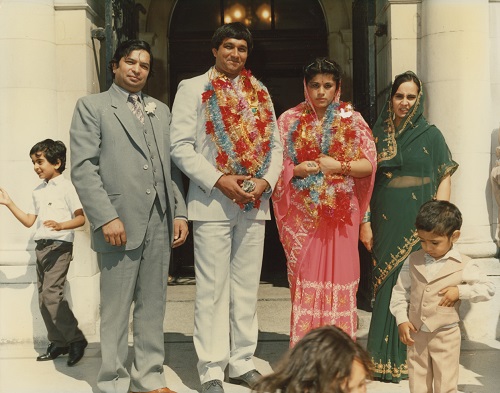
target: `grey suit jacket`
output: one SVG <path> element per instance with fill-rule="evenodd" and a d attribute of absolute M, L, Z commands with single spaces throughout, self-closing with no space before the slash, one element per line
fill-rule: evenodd
<path fill-rule="evenodd" d="M 90 223 L 92 247 L 97 252 L 113 252 L 121 249 L 132 250 L 138 247 L 144 238 L 151 208 L 154 201 L 152 178 L 147 171 L 151 170 L 147 156 L 148 151 L 142 129 L 137 128 L 137 121 L 127 104 L 127 96 L 112 86 L 107 92 L 83 97 L 78 100 L 74 113 L 70 131 L 71 163 L 71 177 Z M 166 190 L 170 206 L 167 212 L 171 241 L 173 236 L 173 218 L 179 216 L 187 216 L 181 174 L 178 168 L 171 164 L 169 131 L 170 111 L 165 104 L 153 98 L 143 94 L 144 103 L 153 102 L 157 105 L 154 115 L 145 115 L 145 121 L 151 121 L 165 177 Z M 102 226 L 118 217 L 124 224 L 127 237 L 127 245 L 120 247 L 113 246 L 105 242 L 102 232 Z"/>
<path fill-rule="evenodd" d="M 213 187 L 222 174 L 216 167 L 217 148 L 211 139 L 206 133 L 205 124 L 206 120 L 204 110 L 206 105 L 202 103 L 202 95 L 209 80 L 208 72 L 202 75 L 182 81 L 179 85 L 172 111 L 171 138 L 171 151 L 172 159 L 181 170 L 189 177 L 191 181 L 188 193 L 188 211 L 190 220 L 209 221 L 222 221 L 230 219 L 236 216 L 240 210 L 239 206 L 226 197 L 220 190 Z M 278 129 L 276 124 L 270 167 L 263 177 L 273 189 L 282 170 L 283 151 Z M 270 219 L 269 197 L 262 195 L 260 209 L 253 209 L 244 215 L 250 219 Z"/>

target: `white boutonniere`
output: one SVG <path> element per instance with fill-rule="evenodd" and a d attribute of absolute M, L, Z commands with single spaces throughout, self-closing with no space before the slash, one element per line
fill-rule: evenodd
<path fill-rule="evenodd" d="M 347 111 L 342 108 L 340 110 L 340 116 L 343 118 L 348 118 L 352 116 L 352 107 L 351 105 L 347 105 L 346 107 Z"/>
<path fill-rule="evenodd" d="M 145 108 L 144 106 L 145 111 L 149 116 L 153 116 L 157 117 L 155 113 L 155 111 L 157 107 L 155 102 L 148 102 L 147 104 L 146 102 Z"/>

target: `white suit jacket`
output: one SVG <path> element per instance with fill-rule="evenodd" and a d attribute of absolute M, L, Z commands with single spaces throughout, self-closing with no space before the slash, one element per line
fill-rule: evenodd
<path fill-rule="evenodd" d="M 214 186 L 222 174 L 216 167 L 216 159 L 218 151 L 210 136 L 206 134 L 205 123 L 205 105 L 202 101 L 202 95 L 209 80 L 209 72 L 190 79 L 184 80 L 179 84 L 172 110 L 171 137 L 171 156 L 173 161 L 191 180 L 188 193 L 188 219 L 198 221 L 223 221 L 233 218 L 242 209 Z M 267 172 L 263 177 L 273 189 L 282 170 L 283 152 L 275 117 L 273 113 L 275 125 L 274 140 L 271 156 L 271 161 Z M 270 219 L 269 202 L 270 194 L 261 196 L 260 207 L 245 213 L 248 219 Z"/>

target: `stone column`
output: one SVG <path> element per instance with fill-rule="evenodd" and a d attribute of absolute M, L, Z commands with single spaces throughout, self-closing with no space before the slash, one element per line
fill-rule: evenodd
<path fill-rule="evenodd" d="M 386 102 L 388 90 L 395 76 L 408 70 L 415 71 L 418 75 L 418 34 L 420 26 L 420 17 L 419 13 L 421 0 L 376 0 L 376 15 L 375 22 L 378 30 L 375 42 L 376 46 L 376 58 L 377 70 L 376 74 L 377 96 L 377 105 L 379 112 Z"/>
<path fill-rule="evenodd" d="M 423 0 L 421 8 L 422 16 L 420 66 L 420 75 L 427 93 L 427 119 L 442 131 L 455 159 L 461 165 L 452 179 L 452 200 L 462 211 L 464 221 L 459 249 L 473 257 L 489 257 L 495 254 L 496 246 L 493 240 L 490 222 L 492 218 L 491 211 L 492 198 L 489 189 L 489 180 L 491 157 L 491 125 L 488 113 L 495 110 L 491 105 L 490 80 L 489 13 L 488 0 L 463 0 L 459 2 L 448 0 Z"/>
<path fill-rule="evenodd" d="M 493 207 L 494 201 L 491 194 L 490 178 L 492 155 L 492 140 L 498 141 L 495 131 L 498 127 L 498 98 L 491 80 L 498 80 L 498 63 L 494 54 L 498 52 L 498 38 L 494 33 L 499 23 L 498 4 L 490 5 L 488 0 L 463 0 L 459 2 L 448 0 L 422 0 L 422 25 L 420 62 L 421 70 L 420 75 L 427 93 L 427 118 L 443 132 L 454 158 L 461 165 L 452 179 L 452 200 L 462 211 L 464 221 L 458 246 L 461 251 L 479 260 L 482 268 L 498 286 L 499 259 L 494 258 L 497 248 L 491 223 L 496 220 Z M 481 303 L 464 302 L 461 308 L 464 329 L 461 333 L 468 338 L 476 341 L 495 340 L 500 306 L 498 294 L 493 301 Z M 491 99 L 496 96 L 497 104 Z M 494 5 L 498 13 L 493 12 Z"/>
<path fill-rule="evenodd" d="M 36 2 L 28 2 L 20 0 L 3 0 L 1 5 L 0 20 L 0 50 L 4 59 L 0 76 L 0 128 L 1 132 L 0 155 L 1 187 L 6 189 L 11 197 L 20 208 L 26 211 L 30 205 L 32 190 L 41 182 L 34 172 L 29 153 L 31 147 L 37 142 L 46 138 L 57 138 L 56 54 L 53 0 L 40 0 Z M 39 311 L 37 294 L 34 249 L 32 238 L 32 231 L 23 227 L 4 206 L 0 206 L 0 321 L 2 341 L 27 341 L 47 336 Z"/>
<path fill-rule="evenodd" d="M 491 96 L 490 127 L 492 131 L 492 167 L 499 167 L 495 170 L 500 173 L 500 117 L 499 112 L 494 108 L 500 108 L 500 50 L 497 49 L 500 48 L 500 0 L 490 1 L 489 9 L 490 25 L 490 40 L 489 45 L 491 53 L 490 60 Z M 492 205 L 492 233 L 496 233 L 497 246 L 500 246 L 500 217 L 499 213 L 500 207 L 500 176 L 496 175 L 495 184 L 492 184 L 494 194 L 498 195 L 498 199 L 494 198 Z"/>
<path fill-rule="evenodd" d="M 32 190 L 41 182 L 33 171 L 29 150 L 37 142 L 47 138 L 61 140 L 69 147 L 69 127 L 76 99 L 91 92 L 100 92 L 92 40 L 90 34 L 93 24 L 92 20 L 99 20 L 98 15 L 86 1 L 74 0 L 2 0 L 0 7 L 0 49 L 4 59 L 0 76 L 0 187 L 5 188 L 18 206 L 25 212 L 31 204 Z M 46 344 L 46 330 L 39 312 L 33 236 L 33 230 L 24 228 L 4 206 L 0 206 L 0 343 L 33 341 L 42 345 Z M 96 333 L 99 306 L 98 271 L 94 253 L 90 251 L 88 229 L 79 229 L 76 233 L 74 259 L 71 265 L 65 292 L 85 334 L 90 337 Z M 63 176 L 69 178 L 69 161 Z M 99 55 L 99 43 L 95 51 Z"/>

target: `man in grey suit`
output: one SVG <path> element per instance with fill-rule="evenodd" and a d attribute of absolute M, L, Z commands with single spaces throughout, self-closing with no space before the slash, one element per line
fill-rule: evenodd
<path fill-rule="evenodd" d="M 102 363 L 97 382 L 99 389 L 104 393 L 147 392 L 169 393 L 163 373 L 164 351 L 163 329 L 170 248 L 183 244 L 188 233 L 186 208 L 183 194 L 181 172 L 170 161 L 170 145 L 169 134 L 170 112 L 165 104 L 141 92 L 151 74 L 153 58 L 149 44 L 139 40 L 129 40 L 118 46 L 110 65 L 114 75 L 114 83 L 107 92 L 83 97 L 77 102 L 70 131 L 71 145 L 72 179 L 90 223 L 92 248 L 96 251 L 101 272 L 101 324 L 100 328 Z M 133 302 L 134 359 L 129 373 L 125 365 L 128 353 L 128 328 L 130 309 Z"/>
<path fill-rule="evenodd" d="M 212 39 L 212 51 L 216 63 L 205 74 L 180 82 L 172 110 L 171 139 L 171 158 L 190 179 L 188 202 L 189 219 L 193 221 L 196 287 L 194 342 L 198 357 L 198 370 L 203 393 L 223 393 L 224 370 L 228 364 L 230 381 L 252 386 L 260 377 L 252 358 L 257 345 L 258 331 L 256 308 L 263 252 L 265 221 L 270 219 L 269 199 L 282 168 L 282 150 L 272 102 L 267 89 L 244 68 L 247 57 L 252 48 L 252 35 L 242 23 L 231 23 L 218 28 Z"/>

